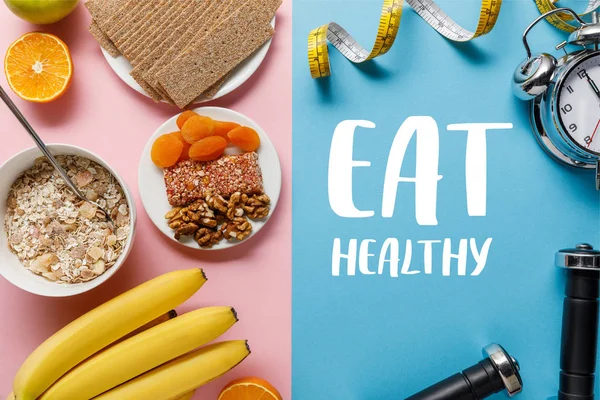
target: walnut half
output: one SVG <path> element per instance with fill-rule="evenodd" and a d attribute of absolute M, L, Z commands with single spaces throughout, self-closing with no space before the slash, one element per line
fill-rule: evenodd
<path fill-rule="evenodd" d="M 214 212 L 205 201 L 200 199 L 196 201 L 189 206 L 182 209 L 181 212 L 183 215 L 183 221 L 187 222 L 191 222 L 211 228 L 215 228 L 217 225 L 217 223 Z"/>
<path fill-rule="evenodd" d="M 171 229 L 178 229 L 183 223 L 183 213 L 181 212 L 182 208 L 180 207 L 176 207 L 171 210 L 165 214 L 165 219 L 169 220 L 168 221 L 168 224 Z"/>
<path fill-rule="evenodd" d="M 270 211 L 270 198 L 265 194 L 260 195 L 254 195 L 248 198 L 243 207 L 245 214 L 246 212 L 247 217 L 253 220 L 263 219 L 263 218 L 267 217 Z"/>
<path fill-rule="evenodd" d="M 232 194 L 228 202 L 226 215 L 228 219 L 232 221 L 236 218 L 243 217 L 244 213 L 243 206 L 244 203 L 247 199 L 247 195 L 237 192 Z"/>
<path fill-rule="evenodd" d="M 195 234 L 200 228 L 199 226 L 193 223 L 184 223 L 176 229 L 174 235 L 174 239 L 178 240 L 183 236 L 191 236 Z"/>
<path fill-rule="evenodd" d="M 245 217 L 235 217 L 233 220 L 224 222 L 220 229 L 222 233 L 224 238 L 230 241 L 236 240 L 241 241 L 247 238 L 251 234 L 252 230 L 252 226 L 249 222 Z"/>
<path fill-rule="evenodd" d="M 222 196 L 214 194 L 210 191 L 205 192 L 205 200 L 210 208 L 223 214 L 227 214 L 228 202 Z"/>
<path fill-rule="evenodd" d="M 196 231 L 194 237 L 196 241 L 201 247 L 212 248 L 216 244 L 217 244 L 221 241 L 223 237 L 221 231 L 216 230 L 203 227 Z"/>

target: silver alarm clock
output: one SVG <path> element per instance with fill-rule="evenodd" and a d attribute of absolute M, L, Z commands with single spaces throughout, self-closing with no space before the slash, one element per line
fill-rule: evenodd
<path fill-rule="evenodd" d="M 535 20 L 524 32 L 523 41 L 528 57 L 517 67 L 513 79 L 513 91 L 519 99 L 532 101 L 531 118 L 533 131 L 541 146 L 554 158 L 564 164 L 575 167 L 596 169 L 596 188 L 600 191 L 600 52 L 597 47 L 600 42 L 600 24 L 595 13 L 591 23 L 586 23 L 572 9 L 560 8 L 545 13 Z M 568 40 L 556 46 L 557 50 L 563 49 L 566 54 L 558 59 L 548 53 L 532 54 L 527 41 L 527 34 L 538 22 L 555 13 L 570 13 L 580 26 L 569 36 Z M 581 48 L 569 53 L 564 49 L 566 45 L 575 45 Z"/>

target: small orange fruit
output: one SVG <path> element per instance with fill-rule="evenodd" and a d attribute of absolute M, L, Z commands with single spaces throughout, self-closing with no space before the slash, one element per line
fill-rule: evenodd
<path fill-rule="evenodd" d="M 244 126 L 240 126 L 228 132 L 227 135 L 231 143 L 239 147 L 243 150 L 247 152 L 251 152 L 257 150 L 260 145 L 260 138 L 257 132 L 253 129 L 249 127 Z"/>
<path fill-rule="evenodd" d="M 199 161 L 211 161 L 217 159 L 222 155 L 224 151 L 227 146 L 227 141 L 221 137 L 217 136 L 211 136 L 200 140 L 192 145 L 189 150 L 189 156 L 192 160 Z"/>
<path fill-rule="evenodd" d="M 161 168 L 166 168 L 175 165 L 179 160 L 183 150 L 183 143 L 175 136 L 171 134 L 165 134 L 158 137 L 154 142 L 151 149 L 151 159 L 155 165 Z"/>
<path fill-rule="evenodd" d="M 190 159 L 189 158 L 189 150 L 191 146 L 190 144 L 189 144 L 184 140 L 182 135 L 180 131 L 176 131 L 169 134 L 172 135 L 176 137 L 183 145 L 183 149 L 180 157 L 178 161 L 182 161 Z"/>
<path fill-rule="evenodd" d="M 176 122 L 177 125 L 180 130 L 184 127 L 183 126 L 188 119 L 192 117 L 199 115 L 193 111 L 191 111 L 187 110 L 180 114 L 177 119 Z"/>
<path fill-rule="evenodd" d="M 198 141 L 205 138 L 209 137 L 213 134 L 214 126 L 214 121 L 210 117 L 197 115 L 188 119 L 183 125 L 181 132 L 184 139 L 186 141 L 190 144 L 193 144 Z"/>
<path fill-rule="evenodd" d="M 240 125 L 236 123 L 233 122 L 215 121 L 214 120 L 215 124 L 213 134 L 214 135 L 223 137 L 225 140 L 229 141 L 229 139 L 227 135 L 230 131 L 236 128 L 240 127 Z"/>
<path fill-rule="evenodd" d="M 52 101 L 63 95 L 70 85 L 73 72 L 73 65 L 70 53 L 66 44 L 57 37 L 51 34 L 38 32 L 32 32 L 24 35 L 11 44 L 7 51 L 4 62 L 4 70 L 9 86 L 22 99 L 33 102 L 44 103 Z"/>
<path fill-rule="evenodd" d="M 255 377 L 245 377 L 231 382 L 223 388 L 217 400 L 282 400 L 282 397 L 275 387 L 263 379 Z"/>

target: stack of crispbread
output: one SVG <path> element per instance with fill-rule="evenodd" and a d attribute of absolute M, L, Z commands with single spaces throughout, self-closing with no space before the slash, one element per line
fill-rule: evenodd
<path fill-rule="evenodd" d="M 215 95 L 232 70 L 271 38 L 274 32 L 270 23 L 282 0 L 88 0 L 86 6 L 93 18 L 89 30 L 99 43 L 111 56 L 116 57 L 121 54 L 127 58 L 133 67 L 131 75 L 155 101 L 165 100 L 183 109 L 201 95 L 211 98 Z"/>

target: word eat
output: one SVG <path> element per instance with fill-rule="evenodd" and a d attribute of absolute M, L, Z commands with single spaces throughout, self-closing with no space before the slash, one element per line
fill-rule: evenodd
<path fill-rule="evenodd" d="M 398 130 L 390 148 L 384 180 L 381 215 L 385 218 L 393 217 L 399 183 L 410 183 L 415 185 L 415 212 L 418 225 L 437 225 L 437 186 L 443 175 L 438 175 L 439 157 L 439 135 L 437 123 L 431 116 L 414 116 L 406 119 Z M 330 206 L 338 216 L 348 218 L 366 218 L 375 216 L 374 210 L 358 210 L 353 201 L 353 168 L 372 166 L 370 161 L 354 160 L 353 155 L 354 132 L 357 127 L 373 129 L 377 126 L 372 121 L 360 120 L 348 120 L 340 122 L 334 132 L 331 144 L 329 161 L 328 188 Z M 468 216 L 485 216 L 487 204 L 487 153 L 486 136 L 488 130 L 497 130 L 512 129 L 512 123 L 464 123 L 447 125 L 447 131 L 467 131 L 467 141 L 465 157 L 466 171 L 466 193 Z M 416 134 L 416 165 L 414 177 L 402 177 L 401 171 L 408 145 Z"/>

